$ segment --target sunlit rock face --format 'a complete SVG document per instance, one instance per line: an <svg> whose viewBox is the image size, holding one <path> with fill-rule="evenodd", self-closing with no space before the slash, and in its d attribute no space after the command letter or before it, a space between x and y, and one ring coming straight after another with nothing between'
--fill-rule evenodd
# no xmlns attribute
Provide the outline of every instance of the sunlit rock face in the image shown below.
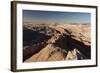
<svg viewBox="0 0 100 73"><path fill-rule="evenodd" d="M48 61L59 61L66 60L64 61L73 60L78 60L91 59L91 36L90 38L91 33L91 29L89 24L84 24L86 25L82 24L37 24L39 25L34 24L28 25L28 22L27 25L23 25L23 62L31 62Z"/></svg>

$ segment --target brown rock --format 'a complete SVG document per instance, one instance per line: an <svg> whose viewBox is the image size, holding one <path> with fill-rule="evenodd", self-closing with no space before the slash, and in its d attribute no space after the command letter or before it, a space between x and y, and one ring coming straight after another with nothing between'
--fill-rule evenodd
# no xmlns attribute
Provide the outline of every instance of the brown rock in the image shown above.
<svg viewBox="0 0 100 73"><path fill-rule="evenodd" d="M50 38L46 38L46 41L44 37L43 41L38 43L39 45L36 47L32 48L32 45L31 48L29 46L28 53L24 50L27 54L25 54L25 56L29 54L29 51L35 51L33 52L32 52L31 56L24 60L26 61L23 62L32 62L47 61L53 61L68 60L75 60L90 59L91 57L91 36L90 38L91 32L90 25L74 24L76 25L68 24L64 24L60 25L55 25L57 26L50 25L46 26L48 25L45 26L43 25L36 27L35 25L34 29L31 30L34 31L35 29L35 33L37 30L39 34L40 33L44 35L49 37ZM36 43L37 44L32 44L35 46L38 44ZM43 26L45 27L42 27ZM42 43L44 44L41 44ZM36 51L37 50L39 51Z"/></svg>

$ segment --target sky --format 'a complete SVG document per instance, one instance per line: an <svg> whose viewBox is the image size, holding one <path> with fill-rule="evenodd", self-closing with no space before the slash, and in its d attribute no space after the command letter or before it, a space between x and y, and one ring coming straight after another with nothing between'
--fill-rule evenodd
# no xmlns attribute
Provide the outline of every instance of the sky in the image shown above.
<svg viewBox="0 0 100 73"><path fill-rule="evenodd" d="M29 10L23 10L23 21L26 22L42 22L40 23L45 22L47 22L45 23L50 22L64 23L90 23L91 21L91 14L89 13L84 13L80 12L82 13L78 12L65 12L51 11L43 11Z"/></svg>

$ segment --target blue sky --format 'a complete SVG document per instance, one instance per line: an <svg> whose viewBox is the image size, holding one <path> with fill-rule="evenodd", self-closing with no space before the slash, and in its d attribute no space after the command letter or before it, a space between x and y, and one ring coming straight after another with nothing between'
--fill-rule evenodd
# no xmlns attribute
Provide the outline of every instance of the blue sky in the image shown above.
<svg viewBox="0 0 100 73"><path fill-rule="evenodd" d="M58 22L63 23L90 23L91 21L91 14L90 13L86 13L72 12L63 12L49 11L43 11L29 10L23 10L23 21L26 22L56 22L60 23Z"/></svg>

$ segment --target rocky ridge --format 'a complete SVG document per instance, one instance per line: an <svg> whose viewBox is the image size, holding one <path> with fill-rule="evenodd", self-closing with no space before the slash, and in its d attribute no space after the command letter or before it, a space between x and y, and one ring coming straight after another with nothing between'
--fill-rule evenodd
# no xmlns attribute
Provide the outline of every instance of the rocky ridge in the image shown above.
<svg viewBox="0 0 100 73"><path fill-rule="evenodd" d="M70 60L77 60L90 59L91 57L91 43L90 32L91 34L90 30L90 26L88 25L77 24L73 25L69 24L55 25L48 25L43 24L39 25L32 25L30 26L24 25L23 32L23 37L24 35L23 40L24 40L23 47L24 45L23 54L23 61L26 62L30 62L47 61L53 61Z"/></svg>

